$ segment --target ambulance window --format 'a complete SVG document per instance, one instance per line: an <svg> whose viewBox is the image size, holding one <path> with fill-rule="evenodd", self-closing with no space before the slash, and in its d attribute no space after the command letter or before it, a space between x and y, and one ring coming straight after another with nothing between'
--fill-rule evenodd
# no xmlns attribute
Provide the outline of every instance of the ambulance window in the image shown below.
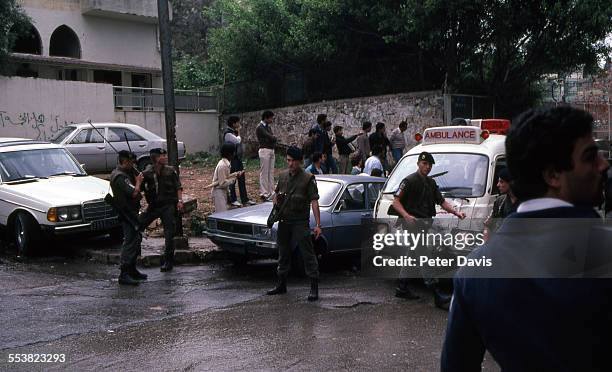
<svg viewBox="0 0 612 372"><path fill-rule="evenodd" d="M506 159L504 158L498 158L496 162L492 188L491 195L496 195L500 193L499 188L498 190L497 184L500 170L506 167Z"/></svg>

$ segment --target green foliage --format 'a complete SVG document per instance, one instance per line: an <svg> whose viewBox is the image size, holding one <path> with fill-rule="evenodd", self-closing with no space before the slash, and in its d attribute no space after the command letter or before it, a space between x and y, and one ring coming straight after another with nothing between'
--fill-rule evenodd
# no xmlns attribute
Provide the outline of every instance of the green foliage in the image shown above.
<svg viewBox="0 0 612 372"><path fill-rule="evenodd" d="M358 0L217 0L214 5L205 9L211 28L208 38L210 60L224 68L228 81L258 79L272 80L288 71L305 71L306 86L328 91L337 86L353 86L356 93L363 85L373 93L388 90L438 87L453 92L486 94L494 97L500 113L510 115L532 103L536 97L533 85L544 73L563 72L592 67L601 56L609 52L603 41L612 30L612 3L608 0L561 0L557 1L511 0L395 0L380 2ZM392 61L400 56L409 56L399 64ZM380 67L384 74L373 74Z"/></svg>
<svg viewBox="0 0 612 372"><path fill-rule="evenodd" d="M199 89L214 86L222 83L222 68L217 64L210 61L205 61L200 58L191 56L186 54L179 57L175 57L173 63L174 77L175 87L178 89Z"/></svg>
<svg viewBox="0 0 612 372"><path fill-rule="evenodd" d="M30 19L24 12L17 0L2 0L0 3L0 73L5 73L9 72L8 65L8 56L13 46L17 36L28 31L30 23Z"/></svg>
<svg viewBox="0 0 612 372"><path fill-rule="evenodd" d="M188 153L185 158L181 163L182 166L189 167L211 167L209 166L215 167L220 159L220 155L213 155L206 152L198 152L196 153Z"/></svg>

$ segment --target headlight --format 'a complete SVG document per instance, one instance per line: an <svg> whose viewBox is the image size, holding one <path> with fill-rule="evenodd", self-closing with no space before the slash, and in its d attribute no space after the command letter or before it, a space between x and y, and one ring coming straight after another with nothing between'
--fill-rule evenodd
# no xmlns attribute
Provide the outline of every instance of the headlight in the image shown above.
<svg viewBox="0 0 612 372"><path fill-rule="evenodd" d="M270 238L272 234L272 233L271 229L266 226L255 226L254 231L256 237L265 238Z"/></svg>
<svg viewBox="0 0 612 372"><path fill-rule="evenodd" d="M68 221L81 220L81 207L79 204L78 206L54 207L49 209L47 213L47 217L48 221L53 222L64 222Z"/></svg>
<svg viewBox="0 0 612 372"><path fill-rule="evenodd" d="M207 224L208 229L212 230L216 230L217 228L217 221L213 219L208 219Z"/></svg>

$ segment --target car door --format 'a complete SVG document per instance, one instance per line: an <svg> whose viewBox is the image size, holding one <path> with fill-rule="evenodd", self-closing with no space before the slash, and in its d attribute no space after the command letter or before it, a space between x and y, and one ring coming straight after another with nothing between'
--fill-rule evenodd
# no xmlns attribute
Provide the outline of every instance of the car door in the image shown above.
<svg viewBox="0 0 612 372"><path fill-rule="evenodd" d="M96 128L99 130L95 130L92 128L82 128L65 146L75 157L79 163L85 165L85 170L89 173L98 173L106 171L106 162L105 157L107 144L102 136L104 133L104 128Z"/></svg>
<svg viewBox="0 0 612 372"><path fill-rule="evenodd" d="M148 154L149 149L148 142L143 138L131 130L126 128L116 127L109 127L107 139L113 145L114 149L109 147L106 152L106 165L109 171L115 168L117 161L117 154L115 150L119 151L124 150L130 150L135 153L137 157L139 157L144 154Z"/></svg>
<svg viewBox="0 0 612 372"><path fill-rule="evenodd" d="M372 209L367 208L366 184L362 183L355 183L347 186L343 192L332 213L333 233L333 239L334 243L330 250L337 251L360 250L362 237L362 229L361 222L362 218L369 218L372 214Z"/></svg>

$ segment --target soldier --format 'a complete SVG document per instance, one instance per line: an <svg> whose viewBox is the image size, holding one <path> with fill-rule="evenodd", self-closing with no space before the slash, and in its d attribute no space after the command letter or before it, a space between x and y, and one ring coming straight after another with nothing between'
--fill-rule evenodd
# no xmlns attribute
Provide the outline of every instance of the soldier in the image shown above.
<svg viewBox="0 0 612 372"><path fill-rule="evenodd" d="M147 226L156 219L160 217L164 229L165 249L160 271L165 272L173 270L174 248L173 240L176 230L176 218L178 211L183 211L182 187L177 173L173 167L168 166L168 158L166 149L156 148L149 151L153 164L148 166L143 172L144 180L145 197L148 205L146 210L140 217L141 225Z"/></svg>
<svg viewBox="0 0 612 372"><path fill-rule="evenodd" d="M516 211L519 203L510 186L511 176L507 168L503 168L499 173L497 185L501 195L495 200L491 213L484 223L485 227L484 233L486 240L493 233L497 231L501 225L501 222L510 214Z"/></svg>
<svg viewBox="0 0 612 372"><path fill-rule="evenodd" d="M111 174L110 182L113 195L120 213L119 217L123 232L123 241L120 258L121 272L118 280L119 284L128 285L137 285L140 280L147 280L147 275L140 272L136 269L136 263L137 257L140 253L142 237L137 225L138 217L138 213L140 208L141 192L141 185L143 181L143 177L142 173L136 174L134 164L136 158L134 154L127 151L123 150L118 153L117 166Z"/></svg>
<svg viewBox="0 0 612 372"><path fill-rule="evenodd" d="M431 225L431 220L436 214L435 204L439 205L446 211L461 219L465 218L465 213L457 211L441 194L435 181L428 176L435 162L433 156L427 152L421 152L417 162L418 170L405 178L401 183L399 188L395 195L393 207L397 214L401 218L404 228L410 231L426 233ZM434 289L434 298L436 306L442 308L447 308L451 298L441 293L437 280L424 275L426 284ZM411 299L419 298L408 288L408 280L401 272L399 280L399 284L396 290L396 297ZM418 247L419 251L423 252L423 247Z"/></svg>
<svg viewBox="0 0 612 372"><path fill-rule="evenodd" d="M316 224L313 231L317 240L321 233L318 189L313 175L305 172L302 167L303 154L299 148L292 146L287 151L287 161L289 169L281 174L275 192L274 203L286 203L282 211L278 225L277 244L279 254L277 271L278 277L278 283L275 288L267 292L268 296L287 293L286 282L291 264L292 247L291 242L297 242L304 261L306 273L311 280L311 290L307 301L316 301L318 297L318 279L319 275L317 258L316 258L309 228L310 205L312 208Z"/></svg>

